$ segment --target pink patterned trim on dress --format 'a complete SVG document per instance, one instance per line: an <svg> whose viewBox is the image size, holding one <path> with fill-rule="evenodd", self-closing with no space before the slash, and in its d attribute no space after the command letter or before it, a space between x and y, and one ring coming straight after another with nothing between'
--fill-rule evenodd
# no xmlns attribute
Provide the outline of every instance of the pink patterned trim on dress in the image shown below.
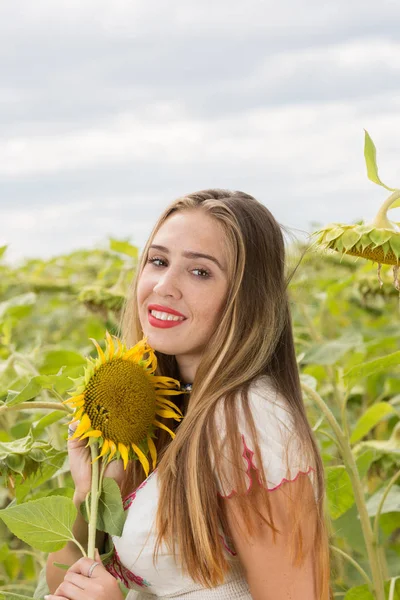
<svg viewBox="0 0 400 600"><path fill-rule="evenodd" d="M114 546L114 551L112 556L109 562L105 566L106 570L115 578L123 583L126 588L131 589L131 582L142 588L146 587L150 587L151 584L141 577L133 573L127 568L123 565Z"/></svg>
<svg viewBox="0 0 400 600"><path fill-rule="evenodd" d="M127 510L132 504L136 497L137 492L143 488L148 482L157 470L156 468L137 488L126 497L123 500L123 504L124 510Z"/></svg>
<svg viewBox="0 0 400 600"><path fill-rule="evenodd" d="M246 474L248 477L250 482L245 493L249 493L252 487L251 470L256 470L257 476L260 486L263 486L260 475L259 470L253 461L254 452L248 447L245 440L245 437L242 433L242 440L244 449L242 456L247 462ZM299 471L296 476L292 479L283 478L279 484L272 488L266 488L268 492L274 491L280 487L283 483L288 482L292 482L296 481L299 475L307 475L311 472L316 470L311 466L305 471ZM223 498L228 499L232 498L238 492L233 489L228 495L224 495L219 492L218 491L218 495Z"/></svg>

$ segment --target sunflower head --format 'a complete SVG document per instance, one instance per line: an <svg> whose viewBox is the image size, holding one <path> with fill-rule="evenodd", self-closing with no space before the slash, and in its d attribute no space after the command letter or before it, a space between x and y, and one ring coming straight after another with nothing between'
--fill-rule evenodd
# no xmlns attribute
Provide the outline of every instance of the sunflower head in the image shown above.
<svg viewBox="0 0 400 600"><path fill-rule="evenodd" d="M382 264L393 265L394 286L400 292L400 284L398 278L398 274L400 262L400 232L399 223L392 222L387 215L388 211L394 208L400 207L400 189L388 187L379 177L376 156L376 148L369 134L365 130L364 154L368 178L376 184L392 192L381 206L372 222L367 224L363 223L351 225L333 223L314 233L316 237L316 244L328 249L335 250L341 253L363 258L378 263L378 278L380 286L383 286L380 274Z"/></svg>
<svg viewBox="0 0 400 600"><path fill-rule="evenodd" d="M153 469L157 459L156 447L152 438L157 427L164 429L174 438L174 433L157 417L172 418L179 422L182 418L181 410L169 400L168 396L181 393L179 381L168 377L156 376L157 360L154 352L145 339L128 350L120 340L112 337L106 332L105 352L96 341L92 340L97 349L98 355L95 359L88 357L84 375L76 381L76 388L67 403L76 409L72 423L79 420L79 424L72 438L93 438L97 440L101 450L100 455L107 463L114 458L122 458L125 469L130 458L139 458L147 477L150 467L147 455L151 456Z"/></svg>
<svg viewBox="0 0 400 600"><path fill-rule="evenodd" d="M396 289L400 289L400 285L398 279L398 270L400 262L400 230L393 227L379 228L372 224L358 224L350 225L334 223L323 228L315 233L316 239L316 244L326 249L334 250L341 253L363 258L378 263L378 276L380 285L382 285L380 274L380 268L382 264L392 265L394 274L394 284Z"/></svg>

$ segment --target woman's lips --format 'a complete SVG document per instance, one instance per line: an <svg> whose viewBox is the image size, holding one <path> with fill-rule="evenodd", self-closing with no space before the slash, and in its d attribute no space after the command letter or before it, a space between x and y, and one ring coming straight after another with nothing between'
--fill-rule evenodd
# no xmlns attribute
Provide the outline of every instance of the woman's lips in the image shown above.
<svg viewBox="0 0 400 600"><path fill-rule="evenodd" d="M163 320L159 319L152 315L150 311L148 311L148 318L150 325L151 325L158 328L169 328L180 325L185 321L183 320L176 321L168 320Z"/></svg>

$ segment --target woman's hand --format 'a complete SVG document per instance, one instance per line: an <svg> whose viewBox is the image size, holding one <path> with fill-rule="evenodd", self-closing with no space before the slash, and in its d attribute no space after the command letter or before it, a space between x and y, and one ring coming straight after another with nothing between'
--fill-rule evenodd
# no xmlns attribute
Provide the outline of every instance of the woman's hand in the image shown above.
<svg viewBox="0 0 400 600"><path fill-rule="evenodd" d="M96 549L96 561L85 557L80 559L69 568L64 578L64 581L59 585L54 594L44 596L45 600L124 600L124 597L115 578L105 569L101 562L100 557Z"/></svg>

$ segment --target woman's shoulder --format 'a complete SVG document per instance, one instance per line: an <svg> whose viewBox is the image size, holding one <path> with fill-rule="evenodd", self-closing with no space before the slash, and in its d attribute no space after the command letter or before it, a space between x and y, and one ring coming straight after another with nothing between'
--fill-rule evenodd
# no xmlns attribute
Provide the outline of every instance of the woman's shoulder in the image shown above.
<svg viewBox="0 0 400 600"><path fill-rule="evenodd" d="M238 426L240 431L247 430L249 426L249 414L251 415L257 430L265 431L265 429L276 431L276 426L282 434L283 431L292 432L296 429L291 409L285 397L278 391L277 387L270 376L264 375L252 381L246 386L236 391L234 399L235 409L238 421ZM226 411L230 411L231 407L227 406L224 397L217 403L216 412L216 419L221 432L225 432L226 426Z"/></svg>
<svg viewBox="0 0 400 600"><path fill-rule="evenodd" d="M241 450L242 468L245 472L250 486L250 471L253 469L259 473L263 471L267 478L268 489L275 489L285 481L290 481L297 477L299 473L306 473L310 474L313 470L309 455L305 453L296 428L296 423L289 405L285 397L278 391L271 378L267 376L262 376L250 384L247 388L247 402L243 399L242 389L235 394L235 405L238 430L235 434L240 435L242 446ZM230 451L231 447L229 440L232 436L231 423L229 417L230 407L221 401L217 407L216 418L216 423L220 445L219 450L222 461L226 460L225 468L228 472L219 478L219 493L225 497L230 497L232 493L232 463L236 462Z"/></svg>

